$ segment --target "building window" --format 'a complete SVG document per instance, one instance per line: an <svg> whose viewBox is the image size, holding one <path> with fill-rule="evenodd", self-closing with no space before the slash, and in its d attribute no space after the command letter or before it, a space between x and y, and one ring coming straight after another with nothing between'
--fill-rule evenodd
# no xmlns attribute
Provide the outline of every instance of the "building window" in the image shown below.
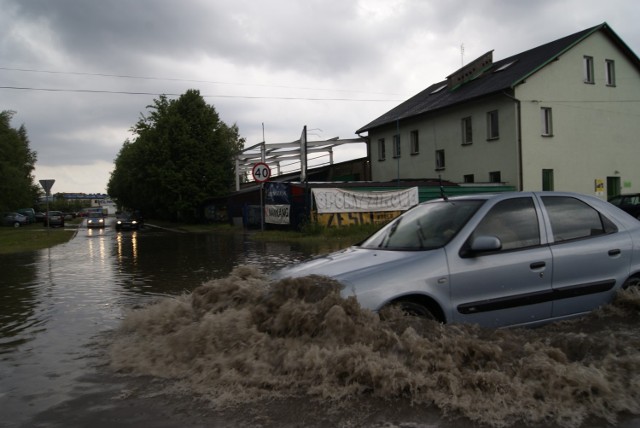
<svg viewBox="0 0 640 428"><path fill-rule="evenodd" d="M553 169L543 169L542 172L542 190L545 191L553 191L554 189L554 173Z"/></svg>
<svg viewBox="0 0 640 428"><path fill-rule="evenodd" d="M472 128L472 118L470 117L466 117L462 119L462 143L463 145L472 144L473 139Z"/></svg>
<svg viewBox="0 0 640 428"><path fill-rule="evenodd" d="M542 107L540 111L541 111L541 130L542 136L553 136L552 127L552 109L548 107Z"/></svg>
<svg viewBox="0 0 640 428"><path fill-rule="evenodd" d="M436 150L435 154L436 164L436 170L441 170L445 168L445 151L443 150Z"/></svg>
<svg viewBox="0 0 640 428"><path fill-rule="evenodd" d="M490 140L499 138L499 128L498 111L494 110L487 113L487 139Z"/></svg>
<svg viewBox="0 0 640 428"><path fill-rule="evenodd" d="M606 80L606 85L609 86L615 86L615 64L613 60L606 60L605 62L606 66L605 70Z"/></svg>
<svg viewBox="0 0 640 428"><path fill-rule="evenodd" d="M414 155L419 154L419 134L418 130L412 130L410 134L411 154Z"/></svg>
<svg viewBox="0 0 640 428"><path fill-rule="evenodd" d="M465 183L473 183L475 182L474 175L472 174L467 174L466 176L465 174L463 178L464 182Z"/></svg>
<svg viewBox="0 0 640 428"><path fill-rule="evenodd" d="M385 140L386 139L382 138L378 140L378 160L383 162L386 158L386 153Z"/></svg>
<svg viewBox="0 0 640 428"><path fill-rule="evenodd" d="M502 182L501 178L501 174L500 171L494 171L489 173L489 181L492 183L500 183Z"/></svg>
<svg viewBox="0 0 640 428"><path fill-rule="evenodd" d="M397 134L393 136L393 157L398 159L401 155L400 138L401 137Z"/></svg>
<svg viewBox="0 0 640 428"><path fill-rule="evenodd" d="M583 69L584 77L584 83L594 84L594 68L593 57L589 56L584 56L583 59L583 65L584 71Z"/></svg>

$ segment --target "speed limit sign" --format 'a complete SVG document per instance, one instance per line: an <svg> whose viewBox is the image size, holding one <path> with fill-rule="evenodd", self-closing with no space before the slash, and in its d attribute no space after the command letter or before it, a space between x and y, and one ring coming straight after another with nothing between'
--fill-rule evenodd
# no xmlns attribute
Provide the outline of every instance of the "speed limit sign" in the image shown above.
<svg viewBox="0 0 640 428"><path fill-rule="evenodd" d="M266 163L260 162L254 165L252 169L252 174L255 181L259 182L263 182L267 181L270 177L271 172L269 167Z"/></svg>

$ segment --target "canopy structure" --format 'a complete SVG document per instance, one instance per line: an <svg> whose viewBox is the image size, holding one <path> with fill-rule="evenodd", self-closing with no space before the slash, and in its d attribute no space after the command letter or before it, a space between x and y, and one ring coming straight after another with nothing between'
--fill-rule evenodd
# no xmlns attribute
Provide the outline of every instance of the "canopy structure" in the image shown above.
<svg viewBox="0 0 640 428"><path fill-rule="evenodd" d="M329 156L329 164L333 164L333 148L342 145L360 143L366 143L366 138L342 139L335 137L327 140L317 141L307 141L307 129L305 125L300 139L285 143L268 143L262 142L244 149L236 158L236 191L240 190L241 177L246 177L252 181L251 173L253 166L258 162L264 162L272 169L272 176L276 176L294 171L300 170L300 182L306 181L308 164L310 155L321 153ZM282 170L287 167L291 168L286 171Z"/></svg>

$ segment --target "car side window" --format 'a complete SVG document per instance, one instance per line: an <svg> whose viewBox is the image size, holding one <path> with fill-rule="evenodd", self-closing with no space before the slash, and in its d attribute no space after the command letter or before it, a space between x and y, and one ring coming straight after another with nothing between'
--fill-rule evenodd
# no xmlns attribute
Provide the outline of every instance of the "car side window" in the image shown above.
<svg viewBox="0 0 640 428"><path fill-rule="evenodd" d="M510 250L539 245L540 241L539 225L538 218L532 198L528 197L508 199L497 203L486 215L474 231L471 237L484 236L494 236L500 239L502 246L501 250Z"/></svg>
<svg viewBox="0 0 640 428"><path fill-rule="evenodd" d="M554 241L559 242L617 232L617 227L608 219L595 209L587 204L575 198L558 196L544 196L542 200L548 214L551 225Z"/></svg>

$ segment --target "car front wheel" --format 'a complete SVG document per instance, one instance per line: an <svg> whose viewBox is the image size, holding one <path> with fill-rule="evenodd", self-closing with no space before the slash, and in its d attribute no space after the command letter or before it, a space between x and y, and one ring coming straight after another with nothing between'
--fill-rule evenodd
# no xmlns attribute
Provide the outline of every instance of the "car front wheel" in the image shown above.
<svg viewBox="0 0 640 428"><path fill-rule="evenodd" d="M430 320L437 320L437 319L433 312L427 307L419 303L413 301L405 300L400 300L395 303L396 306L400 308L405 315L417 317Z"/></svg>
<svg viewBox="0 0 640 428"><path fill-rule="evenodd" d="M634 276L629 278L625 281L625 282L622 287L623 289L634 288L638 288L640 285L640 276Z"/></svg>

